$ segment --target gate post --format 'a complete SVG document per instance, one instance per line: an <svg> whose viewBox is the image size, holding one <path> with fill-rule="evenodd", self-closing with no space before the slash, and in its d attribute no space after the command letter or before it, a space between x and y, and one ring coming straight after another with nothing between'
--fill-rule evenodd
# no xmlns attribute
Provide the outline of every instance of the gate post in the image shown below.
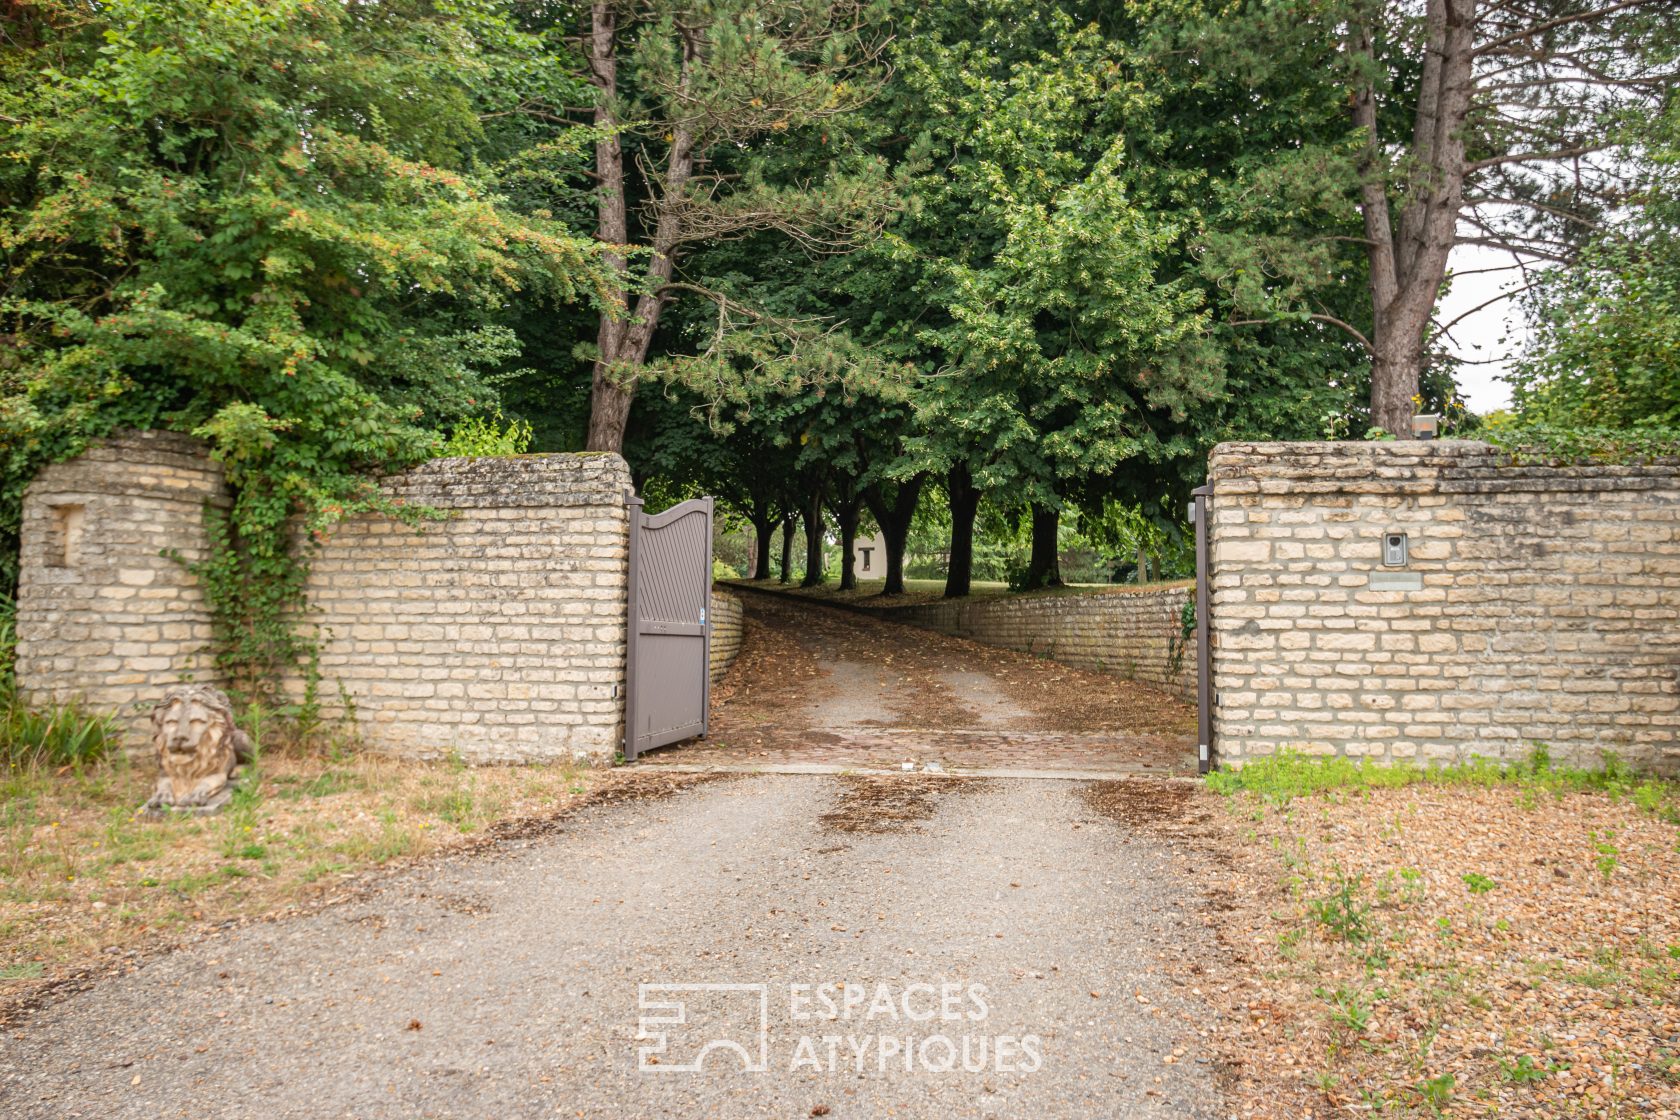
<svg viewBox="0 0 1680 1120"><path fill-rule="evenodd" d="M636 759L635 726L637 690L634 686L638 634L639 540L642 523L643 500L628 489L625 493L628 515L627 568L627 583L628 587L626 624L627 630L625 688L623 761L628 762Z"/></svg>
<svg viewBox="0 0 1680 1120"><path fill-rule="evenodd" d="M1198 691L1198 773L1207 773L1212 767L1213 745L1213 682L1211 676L1210 621L1211 611L1210 549L1208 513L1212 486L1204 485L1193 490L1192 516L1195 528L1196 579L1196 619Z"/></svg>
<svg viewBox="0 0 1680 1120"><path fill-rule="evenodd" d="M710 495L701 499L704 505L705 516L706 568L704 603L701 612L703 635L701 712L702 723L698 738L709 737L709 725L711 674L710 669L713 623L711 614L713 581L712 576L712 547L715 512L715 499Z"/></svg>

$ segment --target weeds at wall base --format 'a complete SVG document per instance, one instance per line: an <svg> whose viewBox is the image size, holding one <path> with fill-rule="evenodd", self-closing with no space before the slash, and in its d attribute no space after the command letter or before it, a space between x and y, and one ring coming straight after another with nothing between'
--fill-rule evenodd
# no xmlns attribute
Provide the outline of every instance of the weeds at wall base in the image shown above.
<svg viewBox="0 0 1680 1120"><path fill-rule="evenodd" d="M1627 768L1615 755L1605 752L1603 768L1594 769L1555 765L1545 744L1536 744L1528 759L1517 763L1501 763L1481 758L1435 768L1410 764L1380 765L1338 757L1321 758L1290 751L1248 763L1239 770L1216 770L1205 777L1207 789L1227 796L1247 792L1274 806L1287 807L1295 798L1344 791L1354 792L1415 786L1514 787L1528 798L1545 792L1557 796L1577 792L1602 792L1617 800L1629 798L1642 809L1674 824L1680 824L1680 783L1637 773Z"/></svg>

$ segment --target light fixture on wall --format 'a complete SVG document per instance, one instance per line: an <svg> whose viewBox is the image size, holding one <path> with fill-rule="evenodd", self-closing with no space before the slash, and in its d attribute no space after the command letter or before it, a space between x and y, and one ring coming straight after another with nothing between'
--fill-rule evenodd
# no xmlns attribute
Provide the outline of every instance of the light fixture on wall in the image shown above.
<svg viewBox="0 0 1680 1120"><path fill-rule="evenodd" d="M1441 419L1440 414L1417 414L1411 418L1411 429L1413 438L1420 440L1431 440L1437 438Z"/></svg>

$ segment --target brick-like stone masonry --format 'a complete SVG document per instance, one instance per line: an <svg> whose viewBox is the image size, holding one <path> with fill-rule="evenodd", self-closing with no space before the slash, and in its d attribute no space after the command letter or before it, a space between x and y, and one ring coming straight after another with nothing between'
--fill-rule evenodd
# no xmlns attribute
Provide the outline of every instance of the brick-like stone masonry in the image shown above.
<svg viewBox="0 0 1680 1120"><path fill-rule="evenodd" d="M446 515L415 528L383 516L356 517L337 527L311 560L311 622L321 626L320 699L328 719L344 715L348 698L360 733L376 748L423 756L459 755L473 761L609 760L621 744L626 620L627 467L616 455L549 455L509 459L439 460L385 482L390 496ZM202 503L228 500L219 472L194 441L163 433L124 434L42 472L25 495L23 572L19 600L18 682L29 702L83 697L92 709L119 710L143 742L146 712L165 687L189 675L213 684L208 610L192 576L160 551L173 547L188 561L206 554ZM284 682L291 695L302 695L302 679Z"/></svg>
<svg viewBox="0 0 1680 1120"><path fill-rule="evenodd" d="M1673 773L1680 764L1680 477L1674 464L1630 467L1522 465L1481 442L1442 441L1383 443L1226 444L1215 449L1210 462L1213 584L1212 640L1216 758L1226 765L1289 749L1393 762L1523 758L1541 741L1556 757L1597 766L1606 750L1639 767ZM1382 537L1405 532L1410 558L1405 568L1382 565ZM1372 583L1414 578L1419 590L1387 590Z"/></svg>
<svg viewBox="0 0 1680 1120"><path fill-rule="evenodd" d="M205 457L200 443L166 432L130 432L97 443L78 458L46 467L28 487L22 512L20 583L17 604L17 684L27 703L66 703L80 698L92 712L119 714L135 745L149 740L149 710L168 687L190 677L214 684L210 610L194 577L165 551L174 549L187 564L205 558L209 547L201 519L205 502L225 506L231 501L219 468Z"/></svg>
<svg viewBox="0 0 1680 1120"><path fill-rule="evenodd" d="M336 690L342 685L363 737L382 748L422 757L458 754L471 761L610 760L621 744L627 607L628 471L623 459L612 455L539 455L511 458L439 459L386 481L384 492L407 505L429 507L448 515L415 528L384 516L359 516L339 525L311 562L308 595L323 638L319 667L323 715L345 715Z"/></svg>
<svg viewBox="0 0 1680 1120"><path fill-rule="evenodd" d="M1181 583L1126 589L1071 591L993 599L961 600L881 610L882 617L994 646L1047 657L1080 668L1106 672L1159 687L1193 703L1196 697L1196 641L1183 635L1182 611L1192 592L1191 584Z"/></svg>
<svg viewBox="0 0 1680 1120"><path fill-rule="evenodd" d="M711 629L709 655L709 676L714 685L726 674L739 653L744 638L743 604L739 597L714 587L710 595L709 622Z"/></svg>

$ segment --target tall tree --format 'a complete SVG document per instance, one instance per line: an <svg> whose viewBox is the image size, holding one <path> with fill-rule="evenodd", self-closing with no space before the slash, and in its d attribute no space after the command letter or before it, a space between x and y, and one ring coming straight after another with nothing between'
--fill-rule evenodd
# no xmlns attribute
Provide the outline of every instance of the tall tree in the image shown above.
<svg viewBox="0 0 1680 1120"><path fill-rule="evenodd" d="M932 469L967 471L968 502L953 505L953 540L972 525L973 490L1005 490L1013 505L1031 505L1035 544L1030 577L1036 583L1055 583L1056 527L1062 487L1073 480L1109 475L1135 458L1160 459L1192 404L1220 394L1221 359L1209 344L1204 292L1183 270L1170 267L1187 231L1179 221L1137 203L1130 125L1148 126L1153 107L1116 57L1117 46L1090 28L1066 33L1059 49L1015 64L1004 77L957 63L957 50L933 45L907 69L907 80L928 89L929 194L966 213L977 232L928 267L926 284L948 319L921 332L946 360L951 376L928 378L916 395L920 424L910 446Z"/></svg>
<svg viewBox="0 0 1680 1120"><path fill-rule="evenodd" d="M839 158L789 165L778 150L791 138L795 149L809 155L827 120L855 109L870 93L869 75L879 46L872 6L861 0L599 0L591 5L586 43L596 102L597 234L617 281L597 328L587 449L621 451L637 380L642 376L664 310L679 293L716 301L721 314L729 305L728 295L678 277L682 258L698 244L772 230L816 252L842 249L881 221L881 197L873 167Z"/></svg>
<svg viewBox="0 0 1680 1120"><path fill-rule="evenodd" d="M1263 237L1238 222L1210 240L1208 266L1251 319L1303 318L1346 332L1371 361L1371 420L1394 434L1408 437L1431 347L1450 326L1434 317L1455 244L1480 244L1509 253L1515 268L1571 259L1603 213L1624 191L1627 161L1616 150L1615 123L1657 109L1675 79L1676 5L1670 0L1419 0L1342 0L1306 9L1285 0L1248 0L1234 8L1206 8L1204 20L1174 19L1166 67L1191 85L1218 84L1236 75L1290 74L1287 97L1311 120L1340 105L1347 127L1339 137L1305 137L1295 149L1251 165L1233 186L1234 195L1294 199L1305 225ZM1347 282L1347 252L1360 253L1369 295L1355 322L1320 304L1320 293ZM1287 107L1250 98L1246 113L1276 113Z"/></svg>
<svg viewBox="0 0 1680 1120"><path fill-rule="evenodd" d="M1680 101L1675 101L1667 113L1632 130L1631 140L1639 147L1640 186L1620 220L1604 223L1575 267L1556 269L1531 299L1530 312L1536 328L1533 342L1512 376L1515 405L1522 420L1563 426L1619 429L1680 428Z"/></svg>
<svg viewBox="0 0 1680 1120"><path fill-rule="evenodd" d="M300 650L294 630L305 586L294 519L301 511L316 527L369 498L365 472L423 459L439 446L439 430L495 401L487 371L510 357L512 336L488 321L521 286L553 305L597 291L592 244L549 217L511 212L477 172L485 115L517 98L522 78L551 86L567 62L554 45L515 29L496 0L468 0L441 7L423 0L351 5L291 0L120 0L105 4L42 0L16 11L0 61L0 120L5 120L7 157L0 166L0 444L7 458L0 514L0 585L10 580L19 492L37 466L120 424L161 424L207 437L236 489L232 512L211 517L217 558L200 570L213 605L223 666L240 682L261 691Z"/></svg>

